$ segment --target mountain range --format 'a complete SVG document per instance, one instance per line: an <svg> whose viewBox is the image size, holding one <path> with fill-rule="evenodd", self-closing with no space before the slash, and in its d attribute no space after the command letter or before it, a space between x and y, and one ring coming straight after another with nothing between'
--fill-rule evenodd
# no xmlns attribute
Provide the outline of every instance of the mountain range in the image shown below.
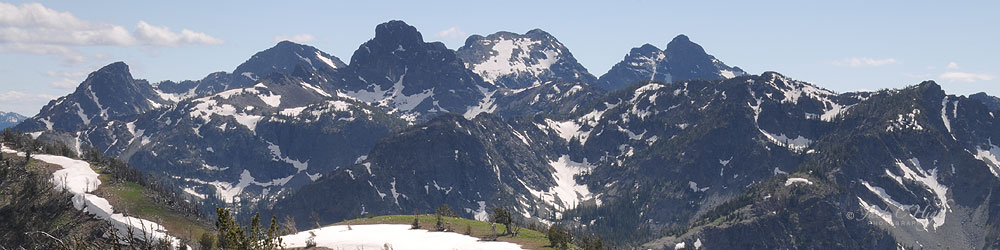
<svg viewBox="0 0 1000 250"><path fill-rule="evenodd" d="M3 129L7 128L12 127L18 124L22 121L28 118L24 116L17 113L11 112L6 112L0 111L0 129Z"/></svg>
<svg viewBox="0 0 1000 250"><path fill-rule="evenodd" d="M649 43L633 49L607 73L597 77L588 72L555 37L539 29L471 36L457 51L424 39L418 29L398 20L377 25L374 38L360 45L348 63L313 47L285 41L256 54L230 72L215 72L200 80L151 82L133 78L126 63L115 62L90 74L73 93L50 102L39 113L13 128L41 139L62 142L81 152L90 148L124 160L145 173L175 181L191 201L269 215L287 215L303 226L317 218L322 225L364 215L427 213L446 203L463 217L485 219L493 208L504 207L524 223L559 224L604 237L620 247L663 249L692 248L1000 248L1000 218L991 191L1000 190L1000 148L990 138L1000 136L999 99L983 94L960 96L947 94L930 80L904 89L838 93L770 71L755 76L727 65L681 34L661 49Z"/></svg>

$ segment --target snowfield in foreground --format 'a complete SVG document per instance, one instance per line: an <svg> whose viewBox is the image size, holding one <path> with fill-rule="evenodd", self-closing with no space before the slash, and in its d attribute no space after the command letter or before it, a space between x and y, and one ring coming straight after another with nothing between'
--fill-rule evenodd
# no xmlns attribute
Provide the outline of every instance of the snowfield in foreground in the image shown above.
<svg viewBox="0 0 1000 250"><path fill-rule="evenodd" d="M93 170L87 162L61 156L37 154L32 156L33 159L60 166L63 168L53 173L51 181L56 187L65 189L74 195L72 201L75 208L94 215L98 218L106 220L112 223L121 236L127 237L128 231L132 231L135 238L143 240L149 238L156 240L167 239L174 247L179 245L179 239L167 235L166 230L160 225L151 221L114 213L108 200L89 193L97 189L101 182L98 178L98 174ZM25 153L6 148L5 144L2 148L2 153L13 153L24 158Z"/></svg>
<svg viewBox="0 0 1000 250"><path fill-rule="evenodd" d="M286 248L303 247L311 232L316 234L315 240L318 247L326 247L334 249L383 249L386 243L396 250L425 250L438 249L449 250L454 249L473 250L477 249L490 250L522 249L518 244L504 242L491 242L481 241L477 238L456 233L444 232L432 232L420 229L411 230L410 225L386 224L378 224L374 225L357 225L351 226L353 230L348 230L348 226L332 226L300 232L296 234L281 237Z"/></svg>

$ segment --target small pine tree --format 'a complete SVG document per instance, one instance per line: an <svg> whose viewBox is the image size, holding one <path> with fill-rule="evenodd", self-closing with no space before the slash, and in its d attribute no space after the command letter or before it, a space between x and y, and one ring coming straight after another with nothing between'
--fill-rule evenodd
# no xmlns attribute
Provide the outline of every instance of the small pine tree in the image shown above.
<svg viewBox="0 0 1000 250"><path fill-rule="evenodd" d="M282 233L284 234L294 234L298 233L296 224L294 219L290 216L286 215L283 220L282 226L280 226L286 230Z"/></svg>
<svg viewBox="0 0 1000 250"><path fill-rule="evenodd" d="M310 215L311 222L314 224L315 228L320 228L321 226L320 220L321 221L319 214L314 211L312 211Z"/></svg>
<svg viewBox="0 0 1000 250"><path fill-rule="evenodd" d="M511 226L513 222L510 214L505 208L498 207L493 210L493 214L491 216L491 222L497 223L505 225L505 235L509 235L513 234Z"/></svg>
<svg viewBox="0 0 1000 250"><path fill-rule="evenodd" d="M562 227L558 225L552 225L549 229L546 235L550 242L550 246L557 249L567 249L570 238L568 232Z"/></svg>
<svg viewBox="0 0 1000 250"><path fill-rule="evenodd" d="M237 222L228 209L221 208L217 208L217 212L218 218L216 224L219 231L218 242L221 249L274 249L281 248L281 238L279 237L280 227L276 221L276 217L272 217L270 227L265 231L261 225L258 212L252 217L250 225L244 227Z"/></svg>
<svg viewBox="0 0 1000 250"><path fill-rule="evenodd" d="M436 214L436 219L435 230L440 231L444 231L445 229L444 224L443 226L442 215L439 213Z"/></svg>
<svg viewBox="0 0 1000 250"><path fill-rule="evenodd" d="M581 240L580 247L584 250L601 250L605 249L603 242L603 239L599 236L592 235L588 235Z"/></svg>
<svg viewBox="0 0 1000 250"><path fill-rule="evenodd" d="M202 234L199 240L199 244L203 250L208 250L215 249L217 242L215 235L207 232Z"/></svg>
<svg viewBox="0 0 1000 250"><path fill-rule="evenodd" d="M228 209L221 208L217 208L217 217L216 226L218 229L218 246L223 249L235 249L248 248L248 246L243 246L242 243L245 242L245 237L244 230L236 222L234 218Z"/></svg>
<svg viewBox="0 0 1000 250"><path fill-rule="evenodd" d="M317 244L315 240L316 235L314 232L310 231L309 233L310 235L307 239L305 243L306 243L306 248L313 248L317 246Z"/></svg>
<svg viewBox="0 0 1000 250"><path fill-rule="evenodd" d="M414 216L413 221L411 225L411 229L418 229L420 228L419 224L418 213L415 209L414 214Z"/></svg>

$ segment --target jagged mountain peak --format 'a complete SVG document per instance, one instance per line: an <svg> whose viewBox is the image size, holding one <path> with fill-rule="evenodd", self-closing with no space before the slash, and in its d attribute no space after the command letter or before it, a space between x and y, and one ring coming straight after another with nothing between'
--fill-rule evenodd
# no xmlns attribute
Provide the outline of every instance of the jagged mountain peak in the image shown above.
<svg viewBox="0 0 1000 250"><path fill-rule="evenodd" d="M305 67L308 71L317 72L330 72L347 67L345 63L335 56L331 55L311 46L288 41L281 41L271 47L256 53L234 69L232 73L222 72L214 72L199 80L189 80L177 82L169 81L164 81L156 84L156 90L175 101L214 94L228 89L241 88L252 86L260 78L276 72L286 74L296 74L296 68Z"/></svg>
<svg viewBox="0 0 1000 250"><path fill-rule="evenodd" d="M552 37L549 33L539 28L534 28L536 29L528 30L530 31L526 32L526 35L538 35Z"/></svg>
<svg viewBox="0 0 1000 250"><path fill-rule="evenodd" d="M700 79L708 80L727 79L746 74L741 68L728 66L708 53L699 45L691 41L688 36L682 34L677 36L668 43L666 49L660 50L655 46L647 44L632 49L623 60L614 66L598 80L598 85L607 90L617 90L633 84L652 81L667 82Z"/></svg>
<svg viewBox="0 0 1000 250"><path fill-rule="evenodd" d="M114 89L123 88L129 88L133 89L137 88L134 80L128 65L122 61L118 61L107 65L89 74L85 81L82 82L77 88L75 93L82 94L86 94L83 92L91 91L95 93L100 92L113 92Z"/></svg>
<svg viewBox="0 0 1000 250"><path fill-rule="evenodd" d="M419 44L424 42L421 33L414 27L400 20L393 20L388 22L383 23L376 26L374 41L389 41L402 44Z"/></svg>
<svg viewBox="0 0 1000 250"><path fill-rule="evenodd" d="M969 96L970 99L977 100L987 106L990 110L995 111L1000 111L1000 98L986 94L985 92L978 92L980 93L973 94Z"/></svg>
<svg viewBox="0 0 1000 250"><path fill-rule="evenodd" d="M696 43L692 42L688 36L681 34L675 37L669 42L664 50L669 54L679 54L693 56L700 56L702 57L709 56L702 46Z"/></svg>
<svg viewBox="0 0 1000 250"><path fill-rule="evenodd" d="M692 42L691 42L689 37L683 34L679 34L673 38L670 43L694 43Z"/></svg>
<svg viewBox="0 0 1000 250"><path fill-rule="evenodd" d="M108 73L113 73L120 72L129 73L129 67L125 62L121 61L117 61L109 64L103 67L96 71L97 72Z"/></svg>
<svg viewBox="0 0 1000 250"><path fill-rule="evenodd" d="M594 82L596 79L580 64L576 60L568 49L552 35L540 29L534 29L522 34L504 31L494 33L487 36L475 35L469 37L464 46L458 49L457 53L469 69L483 77L485 81L499 87L518 89L554 80Z"/></svg>
<svg viewBox="0 0 1000 250"><path fill-rule="evenodd" d="M128 65L123 62L114 62L92 73L77 87L73 93L49 102L36 116L17 126L16 130L25 131L58 130L63 131L71 131L97 123L112 119L136 115L159 107L170 102L161 98L147 81L139 79L134 79L129 70Z"/></svg>
<svg viewBox="0 0 1000 250"><path fill-rule="evenodd" d="M384 107L392 111L405 113L410 121L428 118L440 113L451 112L461 113L481 100L484 93L492 90L491 86L483 83L482 79L464 67L462 60L457 57L454 51L449 49L439 42L426 43L417 29L401 21L391 21L377 26L375 37L361 45L353 54L350 64L340 77L343 82L341 87L347 94L369 103Z"/></svg>
<svg viewBox="0 0 1000 250"><path fill-rule="evenodd" d="M920 88L925 88L934 91L934 90L939 91L943 91L941 88L941 86L933 80L926 80L928 81L924 81L919 84Z"/></svg>
<svg viewBox="0 0 1000 250"><path fill-rule="evenodd" d="M371 67L380 68L384 68L384 65L380 65L376 62L387 60L392 60L398 62L405 61L402 59L424 52L429 49L433 50L438 48L427 48L421 34L416 28L398 20L393 20L376 26L375 35L374 37L360 46L354 53L351 59L350 67L363 70Z"/></svg>
<svg viewBox="0 0 1000 250"><path fill-rule="evenodd" d="M245 75L252 79L264 75L274 72L288 73L292 73L296 66L300 65L304 65L308 66L314 70L333 70L345 67L347 66L338 58L321 51L312 46L300 44L288 41L282 41L270 48L255 54L245 62L237 67L232 73L236 75ZM252 75L246 75L248 73Z"/></svg>
<svg viewBox="0 0 1000 250"><path fill-rule="evenodd" d="M789 82L794 81L793 79L789 78L782 74L777 72L771 71L766 71L762 73L758 76L763 80L762 82L774 83Z"/></svg>
<svg viewBox="0 0 1000 250"><path fill-rule="evenodd" d="M630 50L630 54L643 55L649 55L658 53L662 53L663 51L654 45L647 43L643 45L642 46L633 48Z"/></svg>
<svg viewBox="0 0 1000 250"><path fill-rule="evenodd" d="M677 35L667 46L665 50L666 60L671 64L671 75L673 75L675 80L686 79L705 79L711 76L716 75L723 78L730 78L744 74L743 71L737 68L730 68L706 52L703 47L693 42L686 35ZM719 72L705 72L705 69L715 69Z"/></svg>

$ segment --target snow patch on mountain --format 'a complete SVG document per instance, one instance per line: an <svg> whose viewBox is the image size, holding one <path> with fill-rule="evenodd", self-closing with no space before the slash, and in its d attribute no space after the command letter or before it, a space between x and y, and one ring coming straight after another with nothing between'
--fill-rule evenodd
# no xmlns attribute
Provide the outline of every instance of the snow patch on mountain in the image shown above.
<svg viewBox="0 0 1000 250"><path fill-rule="evenodd" d="M227 104L219 104L216 98L228 99L234 95L247 94L260 94L255 88L246 88L244 89L237 89L225 91L212 96L205 97L193 100L194 103L198 103L188 112L192 118L200 118L204 120L206 124L211 122L213 115L233 117L237 122L252 131L256 130L256 124L264 117L256 115L252 115L238 111L233 105Z"/></svg>
<svg viewBox="0 0 1000 250"><path fill-rule="evenodd" d="M731 70L720 70L719 74L726 79L736 78L736 74Z"/></svg>
<svg viewBox="0 0 1000 250"><path fill-rule="evenodd" d="M975 158L985 163L991 172L993 174L1000 179L1000 147L993 145L990 138L988 145L976 147L976 151L973 155Z"/></svg>
<svg viewBox="0 0 1000 250"><path fill-rule="evenodd" d="M921 109L913 109L910 113L904 114L898 114L897 119L888 121L889 125L886 129L887 132L893 132L907 130L921 131L924 130L923 126L918 123L916 117L921 113Z"/></svg>
<svg viewBox="0 0 1000 250"><path fill-rule="evenodd" d="M947 131L951 137L955 140L957 140L952 130L952 124L951 120L948 115L947 108L949 103L951 103L953 107L952 114L953 116L957 117L958 101L950 102L947 96L942 99L941 118L944 125Z"/></svg>
<svg viewBox="0 0 1000 250"><path fill-rule="evenodd" d="M802 183L807 185L811 185L814 183L808 179L796 177L791 177L793 178L788 178L785 183L785 186L789 186L794 184L797 183Z"/></svg>
<svg viewBox="0 0 1000 250"><path fill-rule="evenodd" d="M467 208L464 210L468 213L469 213L473 214L473 218L479 221L488 221L489 219L489 214L486 208L486 202L484 201L477 201L478 206L479 207L475 209ZM439 190L443 190L439 187L438 188ZM435 181L435 186L437 186L437 184ZM450 191L450 188L447 190Z"/></svg>
<svg viewBox="0 0 1000 250"><path fill-rule="evenodd" d="M589 189L586 185L578 184L574 177L587 171L593 170L596 166L586 162L581 163L570 160L569 155L562 155L557 160L548 162L553 169L552 177L557 185L549 187L546 191L538 191L526 186L531 194L536 197L540 197L543 201L563 209L568 209L578 206L581 202L594 198Z"/></svg>
<svg viewBox="0 0 1000 250"><path fill-rule="evenodd" d="M428 89L416 94L408 95L402 93L405 86L403 83L409 69L404 67L404 73L399 76L394 85L385 90L379 85L374 85L372 90L364 89L346 92L346 94L363 102L370 103L376 106L391 108L390 113L402 112L403 113L408 113L414 110L416 106L423 102L429 98L434 99L434 88ZM402 115L411 122L415 121L416 117L414 114Z"/></svg>
<svg viewBox="0 0 1000 250"><path fill-rule="evenodd" d="M304 171L308 169L308 159L305 163L300 161L291 159L291 158L286 156L282 156L282 151L281 153L280 147L270 142L267 142L268 148L271 152L273 160L285 162L290 164L300 172Z"/></svg>
<svg viewBox="0 0 1000 250"><path fill-rule="evenodd" d="M315 52L317 58L324 63L330 66L331 68L336 69L339 67L333 62L333 60L323 55L321 51L317 50Z"/></svg>
<svg viewBox="0 0 1000 250"><path fill-rule="evenodd" d="M193 188L187 187L188 188L184 188L183 191L188 194L199 199L206 199L208 195L202 194L194 190Z"/></svg>
<svg viewBox="0 0 1000 250"><path fill-rule="evenodd" d="M897 159L894 164L903 172L903 176L897 176L888 171L885 173L898 182L900 185L906 187L902 180L903 178L913 181L925 187L931 193L935 195L934 205L940 209L934 215L927 218L917 219L917 221L923 225L922 229L927 230L931 228L936 229L945 223L947 213L951 210L949 205L947 196L948 188L942 184L937 179L937 170L936 168L926 172L921 166L919 160L915 158L911 158L905 162Z"/></svg>
<svg viewBox="0 0 1000 250"><path fill-rule="evenodd" d="M497 105L495 104L496 98L497 90L484 93L484 97L477 105L469 107L463 115L465 118L470 120L474 118L478 115L482 113L493 113L497 109ZM483 88L479 87L481 92L487 91Z"/></svg>
<svg viewBox="0 0 1000 250"><path fill-rule="evenodd" d="M288 116L297 116L306 108L304 105L303 107L289 108L279 111L280 116L281 115Z"/></svg>
<svg viewBox="0 0 1000 250"><path fill-rule="evenodd" d="M237 202L238 197L237 196L241 194L245 188L251 185L255 185L263 187L278 186L283 186L294 177L294 174L289 176L272 180L268 182L259 182L254 178L249 170L244 169L240 176L239 180L234 186L232 183L221 181L217 181L207 182L196 179L189 178L185 179L187 181L214 186L217 193L223 201L231 203Z"/></svg>
<svg viewBox="0 0 1000 250"><path fill-rule="evenodd" d="M490 57L478 64L470 64L466 67L483 77L486 82L495 84L498 78L508 75L524 73L537 77L547 71L559 58L560 52L556 50L550 49L541 50L541 54L545 57L533 62L530 52L534 51L532 47L540 45L541 41L534 40L529 38L519 38L509 39L501 37L496 41L487 40L481 41L485 47L492 45L492 51L490 51Z"/></svg>
<svg viewBox="0 0 1000 250"><path fill-rule="evenodd" d="M586 137L582 131L581 133L581 126L574 121L561 121L563 122L555 121L550 119L546 119L545 121L548 129L554 131L562 138L567 141L569 141L575 137L583 141Z"/></svg>
<svg viewBox="0 0 1000 250"><path fill-rule="evenodd" d="M859 197L858 196L859 205L870 215L874 215L875 217L880 219L891 226L895 226L893 221L891 212L883 209L875 205L868 203Z"/></svg>
<svg viewBox="0 0 1000 250"><path fill-rule="evenodd" d="M766 131L762 129L758 129L767 139L776 144L780 146L785 147L793 151L798 152L803 152L811 145L813 141L800 135L795 138L791 138L783 134L773 134Z"/></svg>
<svg viewBox="0 0 1000 250"><path fill-rule="evenodd" d="M328 98L332 97L332 95L325 91L311 84L303 82L300 82L300 85L315 92L320 95Z"/></svg>
<svg viewBox="0 0 1000 250"><path fill-rule="evenodd" d="M271 93L267 93L269 94L262 94L258 96L260 100L264 102L266 104L272 107L279 107L281 103L281 97L282 96Z"/></svg>
<svg viewBox="0 0 1000 250"><path fill-rule="evenodd" d="M689 188L694 192L704 192L710 189L710 187L699 188L698 184L697 183L693 181L689 181L688 184L689 184Z"/></svg>

